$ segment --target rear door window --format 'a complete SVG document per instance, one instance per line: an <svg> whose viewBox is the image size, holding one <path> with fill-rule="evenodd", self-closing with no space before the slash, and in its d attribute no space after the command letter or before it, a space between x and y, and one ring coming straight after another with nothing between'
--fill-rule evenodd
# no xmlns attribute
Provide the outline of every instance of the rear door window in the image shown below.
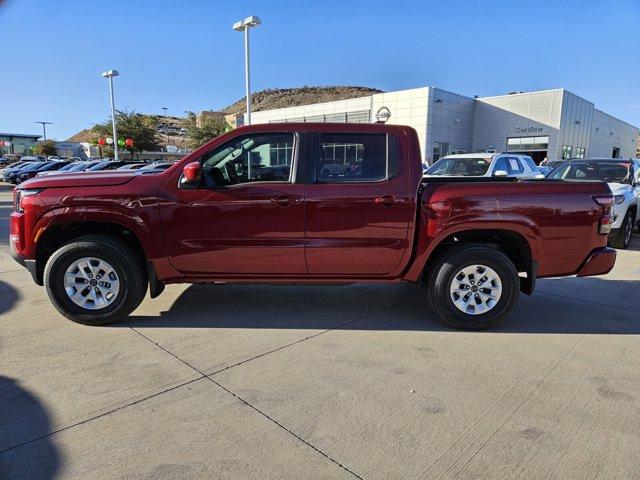
<svg viewBox="0 0 640 480"><path fill-rule="evenodd" d="M338 133L323 133L318 136L319 140L316 167L316 177L317 181L328 183L343 182L374 182L392 178L398 174L399 165L397 140L394 135L380 134Z"/></svg>

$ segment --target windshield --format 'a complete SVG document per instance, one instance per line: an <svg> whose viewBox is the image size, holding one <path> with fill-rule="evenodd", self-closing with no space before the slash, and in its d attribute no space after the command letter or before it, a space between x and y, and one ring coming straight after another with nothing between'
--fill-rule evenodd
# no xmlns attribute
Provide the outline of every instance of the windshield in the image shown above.
<svg viewBox="0 0 640 480"><path fill-rule="evenodd" d="M150 164L139 169L142 171L146 171L155 170L161 171L159 170L164 170L170 167L173 164L167 163L158 163L154 164Z"/></svg>
<svg viewBox="0 0 640 480"><path fill-rule="evenodd" d="M100 162L93 166L87 169L87 171L98 171L103 169L109 165L109 162L107 161L102 161L104 162Z"/></svg>
<svg viewBox="0 0 640 480"><path fill-rule="evenodd" d="M627 162L567 162L567 164L557 167L547 178L554 179L597 180L612 183L631 183L632 176L631 163Z"/></svg>
<svg viewBox="0 0 640 480"><path fill-rule="evenodd" d="M59 169L59 171L67 171L72 169L78 165L75 163L71 163L69 164L68 164Z"/></svg>
<svg viewBox="0 0 640 480"><path fill-rule="evenodd" d="M444 157L431 166L425 173L427 175L460 176L482 176L486 174L492 161L481 157L475 157L471 158L467 157L463 158L457 157Z"/></svg>

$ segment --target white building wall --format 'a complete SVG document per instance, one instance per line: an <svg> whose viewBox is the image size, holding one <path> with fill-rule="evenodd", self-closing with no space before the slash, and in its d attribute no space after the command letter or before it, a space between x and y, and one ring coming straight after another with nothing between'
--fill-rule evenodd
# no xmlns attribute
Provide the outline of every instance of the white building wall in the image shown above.
<svg viewBox="0 0 640 480"><path fill-rule="evenodd" d="M457 152L471 152L473 145L473 131L475 104L474 99L437 88L431 87L429 91L427 114L426 145L423 155L426 149L426 158L430 164L433 160L434 144L438 141L441 145L445 143L449 145L446 153Z"/></svg>
<svg viewBox="0 0 640 480"><path fill-rule="evenodd" d="M427 146L427 106L429 102L430 91L429 87L420 88L376 94L372 95L372 121L375 121L375 113L383 106L388 108L391 112L391 116L387 123L398 125L407 125L412 127L416 130L420 143L423 161L424 159Z"/></svg>
<svg viewBox="0 0 640 480"><path fill-rule="evenodd" d="M567 91L563 91L562 110L557 144L554 150L549 149L549 158L553 158L562 159L563 146L571 147L570 153L570 157L574 158L578 156L578 149L585 149L584 157L589 156L589 145L592 126L594 107L592 103Z"/></svg>
<svg viewBox="0 0 640 480"><path fill-rule="evenodd" d="M526 137L549 136L549 159L556 159L551 155L558 150L558 132L560 125L563 102L563 89L478 98L476 102L474 121L473 146L473 151L483 151L492 150L498 152L507 151L507 139L511 137Z"/></svg>
<svg viewBox="0 0 640 480"><path fill-rule="evenodd" d="M596 158L611 158L614 146L620 148L620 158L633 158L636 154L636 146L638 141L639 129L599 110L594 109L590 137L590 141L587 153L589 157Z"/></svg>

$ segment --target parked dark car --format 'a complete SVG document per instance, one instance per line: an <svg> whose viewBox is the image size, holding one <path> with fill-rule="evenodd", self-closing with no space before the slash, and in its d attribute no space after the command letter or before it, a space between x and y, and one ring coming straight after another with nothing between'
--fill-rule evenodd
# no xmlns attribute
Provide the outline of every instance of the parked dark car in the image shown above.
<svg viewBox="0 0 640 480"><path fill-rule="evenodd" d="M106 171L115 170L123 166L140 162L118 161L113 161L109 160L107 161L103 161L99 162L95 165L84 171L89 172Z"/></svg>
<svg viewBox="0 0 640 480"><path fill-rule="evenodd" d="M36 162L29 161L25 162L20 161L20 162L9 168L4 171L3 176L3 181L8 183L12 183L12 179L21 171L27 168L33 168L34 165L36 165Z"/></svg>
<svg viewBox="0 0 640 480"><path fill-rule="evenodd" d="M158 163L149 164L139 169L142 172L160 172L165 170L174 164L171 162L156 162Z"/></svg>
<svg viewBox="0 0 640 480"><path fill-rule="evenodd" d="M133 164L124 165L117 168L116 170L120 171L125 170L125 171L130 170L136 170L140 169L149 165L150 164L144 163L131 163Z"/></svg>
<svg viewBox="0 0 640 480"><path fill-rule="evenodd" d="M547 176L557 167L565 162L567 160L550 160L552 161L548 161L543 165L542 163L539 167L540 170L543 175Z"/></svg>
<svg viewBox="0 0 640 480"><path fill-rule="evenodd" d="M32 168L26 169L20 172L16 175L16 179L15 183L19 184L20 183L27 180L35 177L39 172L52 171L56 171L69 164L71 162L65 161L61 161L56 160L45 163L36 168Z"/></svg>
<svg viewBox="0 0 640 480"><path fill-rule="evenodd" d="M56 171L39 171L35 177L42 177L47 176L82 172L100 162L97 161L81 161L70 163Z"/></svg>

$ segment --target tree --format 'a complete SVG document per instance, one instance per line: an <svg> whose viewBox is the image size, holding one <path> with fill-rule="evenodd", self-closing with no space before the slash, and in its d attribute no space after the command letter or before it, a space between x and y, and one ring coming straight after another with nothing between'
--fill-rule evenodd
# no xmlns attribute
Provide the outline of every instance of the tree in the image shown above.
<svg viewBox="0 0 640 480"><path fill-rule="evenodd" d="M57 155L57 151L56 142L53 140L45 140L37 143L33 150L36 155L47 156L52 156Z"/></svg>
<svg viewBox="0 0 640 480"><path fill-rule="evenodd" d="M187 135L189 147L194 149L199 147L214 138L220 135L228 130L229 126L222 117L214 117L206 116L202 117L199 123L195 114L189 111L186 121Z"/></svg>
<svg viewBox="0 0 640 480"><path fill-rule="evenodd" d="M129 151L132 160L134 157L134 152L147 151L156 151L160 148L157 136L157 120L153 117L134 112L116 111L116 124L118 137L123 140L129 138L133 139L133 145L130 147L120 147L120 150L124 148ZM94 125L92 132L95 142L100 138L112 137L112 125L110 120L103 123ZM109 148L105 148L105 153L108 152ZM113 140L117 143L117 138Z"/></svg>

